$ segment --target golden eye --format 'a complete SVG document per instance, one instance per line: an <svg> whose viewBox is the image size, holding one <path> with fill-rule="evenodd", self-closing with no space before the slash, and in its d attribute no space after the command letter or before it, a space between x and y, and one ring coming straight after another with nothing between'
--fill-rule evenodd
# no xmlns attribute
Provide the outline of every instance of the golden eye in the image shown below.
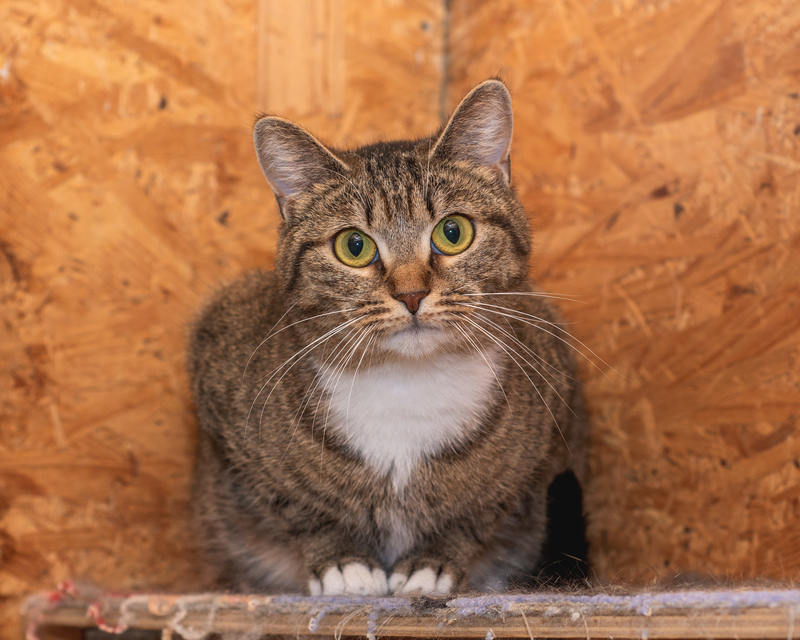
<svg viewBox="0 0 800 640"><path fill-rule="evenodd" d="M470 220L462 215L453 215L445 218L438 223L432 234L431 240L434 251L441 254L452 256L460 253L466 250L472 243L474 236L474 229Z"/></svg>
<svg viewBox="0 0 800 640"><path fill-rule="evenodd" d="M338 233L334 240L334 252L336 256L341 262L350 267L359 268L365 267L374 262L378 256L376 244L371 238L362 232L356 229L348 229Z"/></svg>

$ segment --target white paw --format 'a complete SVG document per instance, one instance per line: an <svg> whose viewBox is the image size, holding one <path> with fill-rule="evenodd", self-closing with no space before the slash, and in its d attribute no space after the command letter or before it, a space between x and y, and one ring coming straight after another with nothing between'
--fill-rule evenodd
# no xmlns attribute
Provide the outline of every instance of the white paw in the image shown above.
<svg viewBox="0 0 800 640"><path fill-rule="evenodd" d="M323 574L321 580L313 579L309 580L309 591L312 596L345 595L386 595L388 591L388 585L385 572L380 568L371 569L362 563L356 562L344 565L341 569L337 566L330 567Z"/></svg>
<svg viewBox="0 0 800 640"><path fill-rule="evenodd" d="M439 575L431 568L427 567L413 572L410 577L400 573L393 573L388 582L389 592L395 594L415 594L435 596L449 595L453 587L453 578L449 573L443 572Z"/></svg>

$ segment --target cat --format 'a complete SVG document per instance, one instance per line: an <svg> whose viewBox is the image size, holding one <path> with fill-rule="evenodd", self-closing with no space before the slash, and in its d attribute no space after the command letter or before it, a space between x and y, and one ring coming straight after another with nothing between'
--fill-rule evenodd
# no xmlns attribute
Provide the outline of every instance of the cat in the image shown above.
<svg viewBox="0 0 800 640"><path fill-rule="evenodd" d="M276 197L282 218L274 270L250 272L217 292L191 329L188 364L199 425L199 447L193 493L194 522L207 558L222 585L242 590L330 595L444 595L467 590L492 591L585 575L586 548L580 492L587 466L587 429L582 396L566 334L548 300L529 283L530 225L511 183L510 156L513 122L510 95L501 80L488 80L470 91L438 134L425 139L375 143L353 150L329 149L301 127L279 117L261 116L253 130L259 164Z"/></svg>

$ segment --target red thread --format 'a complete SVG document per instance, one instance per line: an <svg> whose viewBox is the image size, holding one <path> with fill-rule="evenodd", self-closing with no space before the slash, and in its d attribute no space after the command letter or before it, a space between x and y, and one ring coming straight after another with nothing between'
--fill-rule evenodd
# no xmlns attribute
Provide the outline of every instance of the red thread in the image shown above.
<svg viewBox="0 0 800 640"><path fill-rule="evenodd" d="M58 584L58 589L62 594L70 596L74 598L79 598L79 593L78 589L73 580L69 579Z"/></svg>
<svg viewBox="0 0 800 640"><path fill-rule="evenodd" d="M90 605L87 610L87 615L92 618L92 619L99 629L107 633L117 634L121 633L127 629L127 625L123 622L113 625L108 624L101 614L99 603L95 602Z"/></svg>
<svg viewBox="0 0 800 640"><path fill-rule="evenodd" d="M38 634L38 628L41 621L41 612L36 618L30 619L26 629L26 633L25 636L26 640L40 640Z"/></svg>

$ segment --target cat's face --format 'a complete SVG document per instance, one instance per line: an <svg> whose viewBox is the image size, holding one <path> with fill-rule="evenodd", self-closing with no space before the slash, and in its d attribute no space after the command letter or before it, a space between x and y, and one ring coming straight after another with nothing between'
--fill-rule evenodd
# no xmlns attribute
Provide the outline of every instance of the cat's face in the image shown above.
<svg viewBox="0 0 800 640"><path fill-rule="evenodd" d="M366 351L386 357L417 358L443 352L464 352L491 345L493 329L475 315L473 305L482 294L514 290L525 280L530 249L528 221L509 185L508 156L511 133L511 114L507 91L498 81L480 85L464 100L440 136L415 142L382 143L347 152L329 151L308 134L282 119L264 118L256 125L256 143L262 167L276 194L285 222L280 235L276 265L292 317L303 316L309 339L326 343L319 352L355 368Z"/></svg>

